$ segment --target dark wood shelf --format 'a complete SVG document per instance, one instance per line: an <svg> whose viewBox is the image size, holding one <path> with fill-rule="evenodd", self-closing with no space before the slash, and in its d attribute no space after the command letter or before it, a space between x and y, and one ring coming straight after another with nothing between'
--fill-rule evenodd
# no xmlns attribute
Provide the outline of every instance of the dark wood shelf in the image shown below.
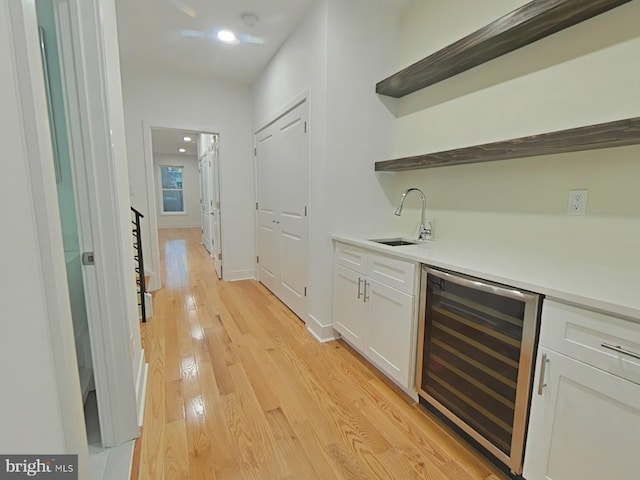
<svg viewBox="0 0 640 480"><path fill-rule="evenodd" d="M518 138L502 141L392 160L375 162L375 171L394 172L463 164L478 163L492 161L571 152L640 144L640 117L628 119Z"/></svg>
<svg viewBox="0 0 640 480"><path fill-rule="evenodd" d="M376 93L399 98L453 76L550 35L629 2L631 0L535 0L498 19L480 29L376 84Z"/></svg>

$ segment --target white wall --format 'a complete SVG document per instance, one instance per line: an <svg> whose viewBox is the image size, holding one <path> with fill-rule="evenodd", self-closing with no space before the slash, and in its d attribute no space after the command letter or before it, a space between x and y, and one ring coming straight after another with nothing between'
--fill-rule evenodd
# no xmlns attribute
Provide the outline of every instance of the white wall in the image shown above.
<svg viewBox="0 0 640 480"><path fill-rule="evenodd" d="M225 264L225 277L232 279L251 278L255 275L254 213L255 205L253 189L247 187L253 185L253 162L250 88L246 86L184 76L180 76L179 72L159 72L140 70L134 65L123 65L123 82L130 178L132 194L131 203L146 215L143 233L145 260L154 275L159 274L157 239L155 230L156 206L148 204L147 176L152 164L146 165L145 153L150 156L150 127L161 127L220 133L221 206L222 228ZM149 219L153 224L151 229Z"/></svg>
<svg viewBox="0 0 640 480"><path fill-rule="evenodd" d="M157 220L159 228L196 228L201 226L200 191L200 185L197 156L159 154L155 153L153 158L154 162L155 177L159 189L160 187L160 166L178 166L183 167L183 191L185 208L186 214L162 214L162 195L157 195Z"/></svg>
<svg viewBox="0 0 640 480"><path fill-rule="evenodd" d="M375 96L374 85L384 71L393 65L395 46L396 11L384 2L320 0L314 4L287 41L253 85L254 105L254 131L263 126L287 105L305 91L310 91L311 156L310 218L310 294L308 327L318 338L332 337L332 288L333 278L331 234L336 231L363 232L392 220L392 210L386 197L392 193L393 184L388 180L382 188L373 173L373 161L376 155L392 155L394 118ZM381 210L391 212L387 220Z"/></svg>
<svg viewBox="0 0 640 480"><path fill-rule="evenodd" d="M326 280L322 263L326 261L326 240L329 220L326 213L327 198L326 172L327 116L327 4L325 0L319 0L310 8L296 28L253 85L254 133L273 120L281 110L303 94L308 93L310 102L309 109L310 147L310 193L309 226L310 250L309 319L304 319L309 327L318 330L326 322L323 318L326 306L321 303L329 301L322 292L322 282Z"/></svg>
<svg viewBox="0 0 640 480"><path fill-rule="evenodd" d="M431 152L632 117L640 116L640 98L637 93L640 76L639 63L631 60L640 57L640 2L631 2L609 12L406 97L399 102L395 153L398 157ZM640 191L636 184L640 176L639 147L634 146L472 165L438 168L390 175L397 180L397 192L414 185L423 188L428 198L428 205L436 219L435 238L462 241L472 239L475 244L511 249L517 244L522 254L547 256L606 265L612 269L640 270L640 259L628 238L640 236ZM526 2L496 0L488 2L438 0L429 2L414 2L402 17L398 68L404 67ZM589 189L589 203L586 217L570 217L565 214L569 189ZM402 216L406 233L417 231L419 214L407 212Z"/></svg>
<svg viewBox="0 0 640 480"><path fill-rule="evenodd" d="M328 229L323 234L322 277L319 288L322 289L323 325L332 324L333 246L329 236L336 232L365 235L378 231L391 229L395 221L394 208L391 204L394 190L393 179L386 176L380 177L375 174L373 165L375 158L392 156L395 119L393 115L377 97L374 85L395 62L398 14L395 6L383 1L359 0L348 1L330 0L329 4L328 27L328 95L327 176L322 197L327 204Z"/></svg>
<svg viewBox="0 0 640 480"><path fill-rule="evenodd" d="M42 75L40 64L34 4L4 3L0 6L0 103L0 140L5 158L10 158L12 167L5 172L5 182L0 191L2 205L11 205L4 214L5 227L0 242L0 270L11 273L10 281L5 281L0 292L2 315L0 322L0 376L2 383L2 395L0 449L3 453L76 453L80 455L81 475L86 474L87 447L84 433L79 381L77 375L70 306L67 292L62 235L56 201L56 192ZM54 351L54 343L62 348ZM60 372L68 372L67 376L61 377ZM8 20L10 10L14 21ZM42 199L52 200L42 205Z"/></svg>

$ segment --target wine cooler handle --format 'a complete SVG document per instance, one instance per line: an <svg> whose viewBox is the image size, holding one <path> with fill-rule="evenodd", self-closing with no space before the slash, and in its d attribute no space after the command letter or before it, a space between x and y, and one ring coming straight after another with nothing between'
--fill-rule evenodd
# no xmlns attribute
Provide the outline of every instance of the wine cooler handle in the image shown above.
<svg viewBox="0 0 640 480"><path fill-rule="evenodd" d="M540 374L537 392L539 396L543 394L543 390L547 385L545 382L545 377L546 367L549 362L549 360L547 356L547 354L542 354L541 361Z"/></svg>

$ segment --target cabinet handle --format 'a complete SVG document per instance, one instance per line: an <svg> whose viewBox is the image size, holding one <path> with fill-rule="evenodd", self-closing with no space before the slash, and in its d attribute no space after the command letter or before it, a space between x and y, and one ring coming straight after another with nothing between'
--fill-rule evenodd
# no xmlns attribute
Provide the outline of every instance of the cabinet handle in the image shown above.
<svg viewBox="0 0 640 480"><path fill-rule="evenodd" d="M547 356L547 354L542 354L541 361L540 375L539 380L537 392L539 396L543 394L543 389L548 385L544 382L545 378L546 367L549 362L549 360Z"/></svg>
<svg viewBox="0 0 640 480"><path fill-rule="evenodd" d="M369 298L369 296L367 292L367 289L370 284L365 279L364 284L364 300L365 304L366 302Z"/></svg>
<svg viewBox="0 0 640 480"><path fill-rule="evenodd" d="M361 287L362 280L359 276L358 281L358 292L357 297L359 300L362 296Z"/></svg>
<svg viewBox="0 0 640 480"><path fill-rule="evenodd" d="M631 351L626 349L619 345L613 345L602 341L601 346L603 347L625 355L627 355L637 359L640 359L640 354Z"/></svg>

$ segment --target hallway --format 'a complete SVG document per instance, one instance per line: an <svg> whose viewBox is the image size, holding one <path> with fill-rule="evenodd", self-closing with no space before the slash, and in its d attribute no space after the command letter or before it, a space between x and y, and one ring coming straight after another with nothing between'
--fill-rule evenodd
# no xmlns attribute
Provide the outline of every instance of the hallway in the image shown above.
<svg viewBox="0 0 640 480"><path fill-rule="evenodd" d="M154 294L154 316L142 328L142 339L149 364L149 378L139 467L141 480L198 479L324 480L339 479L497 479L495 468L441 428L438 422L404 399L341 341L319 344L309 335L302 322L263 286L253 281L221 283L214 273L212 260L200 243L200 229L164 229L159 231L163 288Z"/></svg>

